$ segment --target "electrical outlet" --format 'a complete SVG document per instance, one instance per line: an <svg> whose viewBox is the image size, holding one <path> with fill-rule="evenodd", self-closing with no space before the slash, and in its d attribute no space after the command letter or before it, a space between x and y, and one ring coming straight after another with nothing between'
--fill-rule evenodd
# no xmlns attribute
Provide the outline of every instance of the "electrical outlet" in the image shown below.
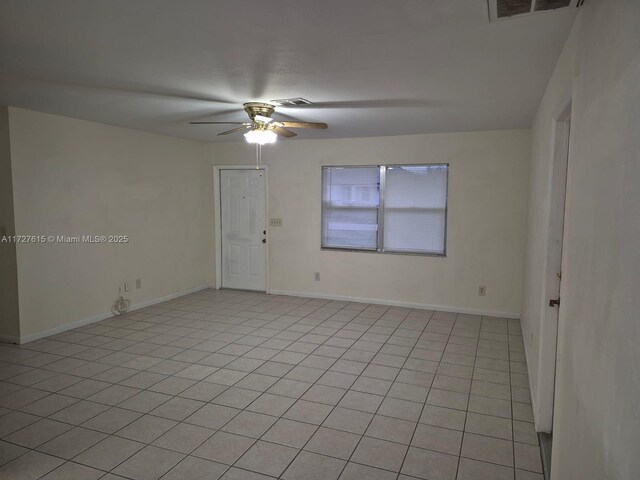
<svg viewBox="0 0 640 480"><path fill-rule="evenodd" d="M282 227L283 225L283 219L281 218L271 218L270 221L270 226L273 227Z"/></svg>
<svg viewBox="0 0 640 480"><path fill-rule="evenodd" d="M486 296L486 286L479 286L478 291L478 295L481 296Z"/></svg>
<svg viewBox="0 0 640 480"><path fill-rule="evenodd" d="M320 281L320 272L315 272L315 277L314 275L315 281Z"/></svg>
<svg viewBox="0 0 640 480"><path fill-rule="evenodd" d="M136 289L140 289L142 285L141 280L142 279L136 279Z"/></svg>
<svg viewBox="0 0 640 480"><path fill-rule="evenodd" d="M125 281L123 287L124 291L127 292L129 291L129 282Z"/></svg>

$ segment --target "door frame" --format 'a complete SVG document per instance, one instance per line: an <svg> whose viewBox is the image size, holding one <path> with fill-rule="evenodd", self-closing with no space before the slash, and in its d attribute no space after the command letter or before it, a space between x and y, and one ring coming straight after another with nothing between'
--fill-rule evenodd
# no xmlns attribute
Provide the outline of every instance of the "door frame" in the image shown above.
<svg viewBox="0 0 640 480"><path fill-rule="evenodd" d="M570 91L553 113L551 146L551 167L549 173L549 197L547 222L546 251L543 271L542 306L539 359L538 363L537 408L536 431L550 433L553 429L553 421L556 371L561 354L561 345L558 341L564 302L557 307L549 307L549 299L555 298L557 286L553 279L557 269L552 263L558 263L563 277L567 276L564 268L565 256L562 249L566 239L565 223L567 206L567 187L569 164L571 112L572 106L572 96ZM562 207L562 228L558 222L558 209ZM562 241L558 246L553 241L560 233ZM561 194L564 201L559 205ZM562 277L560 285L560 293L562 290Z"/></svg>
<svg viewBox="0 0 640 480"><path fill-rule="evenodd" d="M214 253L215 267L215 288L218 289L222 288L222 255L221 212L221 171L226 170L263 170L265 175L265 228L267 241L265 251L265 293L269 293L269 249L270 239L268 209L269 190L268 173L268 165L262 165L258 167L255 165L214 165L213 170L213 194L214 216Z"/></svg>

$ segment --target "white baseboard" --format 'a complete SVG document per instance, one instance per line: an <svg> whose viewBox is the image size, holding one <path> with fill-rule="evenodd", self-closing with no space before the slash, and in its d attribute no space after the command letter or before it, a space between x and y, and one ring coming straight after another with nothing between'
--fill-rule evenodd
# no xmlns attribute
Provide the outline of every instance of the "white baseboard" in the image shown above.
<svg viewBox="0 0 640 480"><path fill-rule="evenodd" d="M275 290L271 290L267 293L274 295L281 295L343 301L374 304L395 306L440 311L497 317L519 319L520 315L516 313L468 308L444 305L437 305L399 301L384 299L323 294L304 292L298 292Z"/></svg>
<svg viewBox="0 0 640 480"><path fill-rule="evenodd" d="M274 295L281 295L353 302L386 305L397 306L438 311L445 311L458 313L508 318L520 318L518 313L497 311L458 307L454 306L398 301L386 299L320 294L308 292L299 292L276 290L271 290L267 293ZM0 342L7 343L24 344L66 331L113 317L112 312L108 312L82 319L29 335L21 336L0 335ZM211 288L218 288L214 285L203 285L193 288L131 305L130 311L134 311L196 292Z"/></svg>
<svg viewBox="0 0 640 480"><path fill-rule="evenodd" d="M526 361L528 382L529 386L532 412L534 423L534 428L536 432L541 432L540 417L536 404L537 384L533 389L535 379L531 372L531 367L529 351L530 347L527 340L528 334L528 329L522 328L525 359ZM527 325L521 325L522 327Z"/></svg>
<svg viewBox="0 0 640 480"><path fill-rule="evenodd" d="M0 343L5 343L16 344L20 343L20 337L18 336L4 335L0 335Z"/></svg>
<svg viewBox="0 0 640 480"><path fill-rule="evenodd" d="M23 344L37 340L69 330L97 322L114 316L112 312L108 312L75 321L46 330L32 334L18 337L14 336L0 336L0 341L8 343L14 343ZM160 303L203 290L210 288L209 285L201 285L196 287L142 302L132 304L129 311L133 311L141 309Z"/></svg>

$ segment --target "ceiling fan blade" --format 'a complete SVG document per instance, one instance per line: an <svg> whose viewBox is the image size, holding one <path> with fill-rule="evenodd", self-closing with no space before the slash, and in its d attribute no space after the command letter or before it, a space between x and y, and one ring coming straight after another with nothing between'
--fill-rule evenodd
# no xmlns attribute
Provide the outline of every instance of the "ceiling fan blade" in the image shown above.
<svg viewBox="0 0 640 480"><path fill-rule="evenodd" d="M286 109L291 110L296 109L300 110L307 109L337 109L342 108L346 109L369 108L411 108L440 107L444 105L434 101L425 99L372 99L368 100L333 101L325 102L314 102L310 104L292 105L277 105L278 110Z"/></svg>
<svg viewBox="0 0 640 480"><path fill-rule="evenodd" d="M234 100L186 90L163 88L153 88L148 85L128 84L107 84L103 83L85 84L24 76L4 76L3 80L25 84L42 85L59 89L94 92L117 95L131 95L141 97L157 98L171 100L227 104L238 104Z"/></svg>
<svg viewBox="0 0 640 480"><path fill-rule="evenodd" d="M286 121L284 122L279 122L283 127L290 128L306 128L323 129L327 129L328 127L327 123L313 122L302 122Z"/></svg>
<svg viewBox="0 0 640 480"><path fill-rule="evenodd" d="M205 121L191 121L190 124L218 124L233 125L231 124L240 125L250 125L250 123L248 122L225 122Z"/></svg>
<svg viewBox="0 0 640 480"><path fill-rule="evenodd" d="M248 127L244 125L224 132L218 134L218 136L231 134L245 129Z"/></svg>
<svg viewBox="0 0 640 480"><path fill-rule="evenodd" d="M215 111L211 111L213 110L208 108L201 113L203 114L195 115L192 112L189 116L185 115L176 118L182 118L186 121L207 121L207 120L215 117L222 118L238 118L236 117L228 117L233 114L238 115L238 108L234 108Z"/></svg>
<svg viewBox="0 0 640 480"><path fill-rule="evenodd" d="M278 126L275 126L270 129L273 131L278 135L286 138L290 138L298 135L294 132L282 127Z"/></svg>

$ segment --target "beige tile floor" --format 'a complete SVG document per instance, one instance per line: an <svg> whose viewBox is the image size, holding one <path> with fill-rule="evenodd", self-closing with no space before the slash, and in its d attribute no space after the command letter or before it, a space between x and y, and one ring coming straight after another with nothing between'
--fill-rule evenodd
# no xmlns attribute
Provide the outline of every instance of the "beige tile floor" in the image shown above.
<svg viewBox="0 0 640 480"><path fill-rule="evenodd" d="M168 480L200 479L371 480L381 479L476 480L542 480L540 454L533 426L520 323L516 320L375 305L237 292L207 290L21 346L0 345L0 479L87 480L99 479Z"/></svg>

